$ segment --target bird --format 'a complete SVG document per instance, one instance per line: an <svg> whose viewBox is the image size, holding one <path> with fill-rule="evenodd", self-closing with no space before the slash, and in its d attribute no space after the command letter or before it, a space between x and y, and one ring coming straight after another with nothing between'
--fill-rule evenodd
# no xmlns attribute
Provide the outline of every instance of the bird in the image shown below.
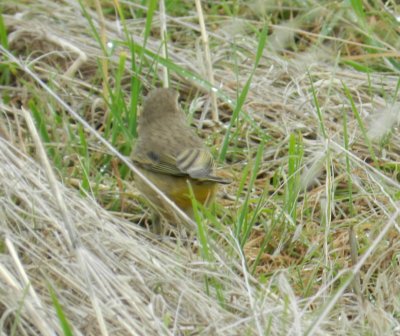
<svg viewBox="0 0 400 336"><path fill-rule="evenodd" d="M185 114L178 102L179 92L169 88L159 88L151 90L144 102L142 110L138 117L137 128L137 138L132 153L132 160L141 173L156 186L183 211L191 218L193 218L192 196L194 196L199 203L208 206L214 201L218 184L227 184L232 181L216 175L216 165L213 157L203 141L189 124ZM170 223L175 223L179 220L171 206L166 203L141 177L135 175L135 183L137 188L149 202L154 211L153 216L154 232L162 232L161 216Z"/></svg>

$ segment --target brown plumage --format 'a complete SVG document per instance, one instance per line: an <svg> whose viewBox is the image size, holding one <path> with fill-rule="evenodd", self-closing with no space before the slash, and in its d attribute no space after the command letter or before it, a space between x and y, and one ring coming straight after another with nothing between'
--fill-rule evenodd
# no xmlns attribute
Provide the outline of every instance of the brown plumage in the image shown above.
<svg viewBox="0 0 400 336"><path fill-rule="evenodd" d="M192 205L188 183L189 182L197 201L208 206L215 196L217 183L229 183L229 181L215 175L215 164L211 154L204 144L202 140L188 124L184 113L178 104L178 93L170 89L156 89L150 92L144 103L143 110L138 119L138 138L133 153L133 160L145 176L151 181L186 213L192 217ZM138 188L150 202L155 210L170 222L176 221L176 217L173 212L146 183L139 178L136 178L136 184Z"/></svg>

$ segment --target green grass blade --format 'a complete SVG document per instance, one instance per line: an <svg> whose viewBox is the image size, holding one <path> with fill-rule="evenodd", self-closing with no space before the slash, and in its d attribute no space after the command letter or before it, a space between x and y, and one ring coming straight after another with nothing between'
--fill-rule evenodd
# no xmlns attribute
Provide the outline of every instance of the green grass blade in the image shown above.
<svg viewBox="0 0 400 336"><path fill-rule="evenodd" d="M103 44L100 36L96 28L96 26L91 17L91 16L87 10L85 5L82 0L78 0L84 17L85 17L88 22L94 37L102 50L103 54L107 56L107 52L105 44L104 46Z"/></svg>
<svg viewBox="0 0 400 336"><path fill-rule="evenodd" d="M371 142L367 134L367 131L360 115L353 99L351 95L350 91L344 82L342 82L342 85L344 89L346 95L349 100L351 107L352 110L355 116L362 133L364 139L368 147L369 152L371 157L373 161L377 164L377 159Z"/></svg>
<svg viewBox="0 0 400 336"><path fill-rule="evenodd" d="M23 288L22 296L19 301L19 303L15 312L15 317L10 329L10 336L16 336L18 335L17 332L19 322L20 324L22 311L24 307L25 300L29 294L29 288L30 284L29 284Z"/></svg>
<svg viewBox="0 0 400 336"><path fill-rule="evenodd" d="M292 219L293 223L296 223L297 217L297 202L300 189L300 170L301 162L303 155L303 151L301 142L299 137L292 133L289 138L288 165L288 179L286 189L285 205L285 209Z"/></svg>
<svg viewBox="0 0 400 336"><path fill-rule="evenodd" d="M148 2L148 6L146 18L145 28L144 33L144 37L143 48L145 48L147 44L147 41L150 35L152 27L152 23L154 14L157 7L158 0L149 0Z"/></svg>
<svg viewBox="0 0 400 336"><path fill-rule="evenodd" d="M53 305L56 310L57 315L64 334L66 336L73 336L72 330L66 317L63 310L61 305L52 287L48 285L48 290L49 290Z"/></svg>
<svg viewBox="0 0 400 336"><path fill-rule="evenodd" d="M322 112L320 108L318 99L316 93L310 73L308 71L308 76L310 80L311 86L311 90L315 107L316 109L320 127L321 130L324 138L326 139L327 138L327 134L325 128L323 120Z"/></svg>
<svg viewBox="0 0 400 336"><path fill-rule="evenodd" d="M0 8L0 43L5 49L9 49L8 42L8 38L7 29L4 23L3 16ZM11 74L10 65L5 64L1 64L1 61L0 64L0 83L4 85L8 85L10 82L11 78Z"/></svg>
<svg viewBox="0 0 400 336"><path fill-rule="evenodd" d="M264 147L265 146L264 142L261 142L258 148L252 171L249 182L247 186L247 194L240 211L238 226L236 230L237 236L239 239L242 249L245 244L249 236L254 223L257 217L258 211L262 203L263 199L262 197L259 197L257 204L256 209L252 217L252 220L248 221L248 217L249 207L253 189L257 178L258 173L260 169L263 157Z"/></svg>
<svg viewBox="0 0 400 336"><path fill-rule="evenodd" d="M238 100L237 98L236 106L232 114L231 120L228 126L223 142L220 152L219 159L220 161L224 161L226 156L231 136L230 132L232 128L236 123L240 112L245 102L252 80L254 74L257 68L265 47L267 39L268 33L268 27L266 24L260 34L254 65L252 71L249 76L249 77L240 94Z"/></svg>
<svg viewBox="0 0 400 336"><path fill-rule="evenodd" d="M361 0L350 0L351 7L352 7L358 18L365 22L365 14L363 6L363 1Z"/></svg>
<svg viewBox="0 0 400 336"><path fill-rule="evenodd" d="M348 195L349 213L351 217L355 215L353 201L353 194L352 187L353 185L351 177L351 172L350 159L348 154L346 151L345 155L346 159L346 169L348 180L348 186L347 184L348 191ZM346 150L349 151L349 140L347 124L347 115L345 111L343 113L343 126L344 134L343 132L344 138L344 145Z"/></svg>

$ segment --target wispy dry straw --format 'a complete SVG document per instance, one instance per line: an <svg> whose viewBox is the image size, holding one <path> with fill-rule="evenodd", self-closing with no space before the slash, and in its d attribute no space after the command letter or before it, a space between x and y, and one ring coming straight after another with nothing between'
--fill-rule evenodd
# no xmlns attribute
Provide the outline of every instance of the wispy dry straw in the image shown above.
<svg viewBox="0 0 400 336"><path fill-rule="evenodd" d="M162 43L161 50L161 56L166 59L168 55L167 52L167 45L168 41L167 34L167 30L166 13L165 4L164 0L160 0L159 2L160 24L160 29L161 45ZM168 69L166 66L162 66L162 79L163 87L167 88L169 85Z"/></svg>
<svg viewBox="0 0 400 336"><path fill-rule="evenodd" d="M219 233L220 244L229 251L213 246L215 262L205 262L188 248L167 241L160 242L136 224L116 217L99 206L90 194L84 196L55 181L73 229L80 241L78 256L71 252L62 227L65 223L56 194L45 170L30 157L33 149L21 109L10 102L0 101L0 330L5 335L15 327L19 335L61 334L60 324L51 301L48 286L53 288L76 335L106 334L113 335L174 335L178 334L229 335L259 334L268 329L271 335L336 334L365 334L373 330L375 334L398 334L400 305L396 293L400 292L398 258L400 229L397 217L399 212L397 170L389 168L400 161L400 138L396 127L391 134L390 152L378 143L398 123L399 98L390 96L398 82L398 75L373 73L368 76L337 64L328 51L310 49L286 59L279 56L274 48L285 48L284 44L270 44L262 57L241 115L241 133L237 140L239 150L232 168L241 174L244 166L252 163L261 136L268 134L270 138L263 154L260 176L265 175L254 186L254 200L263 193L275 172L285 170L289 135L302 133L304 156L301 167L302 188L307 191L296 205L300 209L307 208L312 214L305 220L299 219L294 234L276 236L276 249L263 258L271 260L280 255L286 246L306 241L307 245L296 269L309 275L310 270L322 270L311 279L293 273L293 268L282 266L273 269L267 262L260 266L259 274L268 274L268 280L261 285L244 267L244 257L253 260L253 246L246 246L245 254L239 250L233 234ZM100 90L92 81L103 52L91 34L87 20L82 16L78 2L70 1L63 3L40 0L33 5L24 2L13 4L4 18L9 31L10 48L20 61L44 80L50 79L61 100L55 103L64 110L94 111L102 99ZM223 90L218 91L223 116L227 121L238 89L245 83L252 68L251 58L258 42L246 37L232 50L233 38L246 36L246 26L235 19L223 17L216 24L220 29L207 32L210 38L218 41L218 47L212 50L215 81L223 83ZM193 39L183 38L168 45L170 61L197 74L199 69ZM382 167L367 162L369 153L343 91L343 81L347 85L372 139L379 144L374 147ZM192 36L201 32L197 15L185 17L167 17L168 22L178 27L180 33ZM32 74L28 73L17 86L1 88L24 100L30 85L49 101L53 99L49 92L33 85ZM117 25L105 16L100 23L97 14L87 8L96 28L104 26L104 40L117 41L123 38ZM188 94L194 87L206 92L206 86L192 78L171 72L172 83ZM355 214L352 218L346 211L347 200L331 196L346 185L348 177L353 182ZM361 251L353 266L347 253L347 226L353 224ZM289 41L294 33L313 38L321 37L290 24L281 26L280 41ZM310 72L323 116L326 138L321 134L308 76L305 69ZM125 22L135 41L141 46L144 20L133 18ZM283 212L280 200L274 197L286 186L283 182L263 204L264 208ZM349 149L344 148L342 114L348 114ZM292 287L299 282L310 287L308 296L300 297ZM359 275L360 287L356 296L350 291L350 276ZM159 51L159 38L150 37L146 45L154 54ZM360 43L330 36L325 40L360 47ZM259 217L264 229L272 221L269 211ZM143 73L140 78L148 89L153 80ZM110 69L120 60L116 52L110 56ZM235 206L240 207L243 199L239 194L231 211L235 216ZM225 302L220 304L216 288L221 288ZM155 14L153 25L157 30L162 23ZM229 196L236 195L238 185L232 184ZM126 65L127 76L132 76L129 58ZM99 311L104 318L104 328L99 327ZM235 65L226 61L227 55L235 58ZM100 147L98 138L92 138L94 147ZM384 175L385 165L393 175ZM133 8L145 8L129 1ZM350 163L350 171L346 171L346 158ZM9 62L2 54L2 61Z"/></svg>
<svg viewBox="0 0 400 336"><path fill-rule="evenodd" d="M212 87L210 91L211 103L211 112L213 121L219 121L218 108L217 103L217 99L215 91L215 86L214 75L211 58L209 43L208 35L205 23L201 1L199 0L195 0L196 8L200 27L201 31L201 38L204 49L204 53L205 65L207 77Z"/></svg>
<svg viewBox="0 0 400 336"><path fill-rule="evenodd" d="M220 259L213 265L200 260L184 248L154 241L146 231L131 223L114 217L97 205L89 196L84 199L77 192L66 189L61 183L56 182L72 223L81 241L80 253L87 267L83 271L76 254L71 254L61 229L64 220L45 173L33 160L27 157L8 141L0 137L0 180L2 187L0 194L1 234L23 259L14 259L10 253L2 254L2 266L0 270L0 281L4 290L0 297L1 302L7 314L3 316L3 330L12 313L16 314L20 303L21 307L18 329L33 335L40 335L40 322L60 333L60 326L50 299L48 286L53 287L76 335L94 335L99 331L96 316L86 285L86 277L90 280L94 295L105 321L106 333L114 335L139 334L173 334L199 330L213 334L236 335L241 330L252 330L255 326L254 319L265 326L270 323L272 329L278 332L282 319L287 320L291 314L279 300L269 297L268 290L255 286L254 280L245 283L241 275L234 273L229 259ZM227 299L226 309L222 308L212 292L208 295L204 290L205 276L221 283ZM24 282L19 274L21 266L27 276ZM165 319L173 321L173 325L165 324ZM38 307L38 300L34 297L39 297L42 304ZM35 291L36 295L31 294L30 288Z"/></svg>

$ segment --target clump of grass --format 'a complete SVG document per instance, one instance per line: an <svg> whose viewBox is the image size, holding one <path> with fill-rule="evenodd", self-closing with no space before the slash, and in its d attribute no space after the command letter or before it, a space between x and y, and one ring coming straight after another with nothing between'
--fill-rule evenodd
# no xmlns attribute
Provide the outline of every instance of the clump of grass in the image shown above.
<svg viewBox="0 0 400 336"><path fill-rule="evenodd" d="M399 105L398 42L396 35L396 5L389 1L355 1L335 3L326 1L242 2L213 2L203 5L205 27L200 27L194 4L188 1L165 3L168 53L162 56L157 1L126 2L95 1L92 7L83 2L62 4L41 0L32 5L5 1L0 18L1 71L0 126L0 209L2 216L0 247L1 255L0 280L7 290L0 293L1 331L36 335L45 332L86 334L264 334L379 334L393 333L399 328L398 281L399 146L397 109ZM193 123L202 126L198 131L234 177L234 183L221 189L215 209L207 210L195 204L199 248L167 238L162 242L141 227L149 221L147 208L135 189L131 171L110 150L111 146L128 157L136 135L136 117L145 93L164 82L162 67L168 70L170 86L179 89L186 106L191 106ZM204 62L198 40L206 28L213 72L209 77L209 62ZM207 113L212 102L208 93L217 87L219 123ZM59 206L65 204L77 242L64 236L65 217ZM23 110L29 110L41 140L33 142L35 131L28 128ZM43 147L45 151L39 165L31 159ZM64 183L48 182L51 170ZM83 125L69 110L75 111L89 125ZM43 170L43 162L50 162L51 169ZM55 184L61 196L55 200Z"/></svg>

